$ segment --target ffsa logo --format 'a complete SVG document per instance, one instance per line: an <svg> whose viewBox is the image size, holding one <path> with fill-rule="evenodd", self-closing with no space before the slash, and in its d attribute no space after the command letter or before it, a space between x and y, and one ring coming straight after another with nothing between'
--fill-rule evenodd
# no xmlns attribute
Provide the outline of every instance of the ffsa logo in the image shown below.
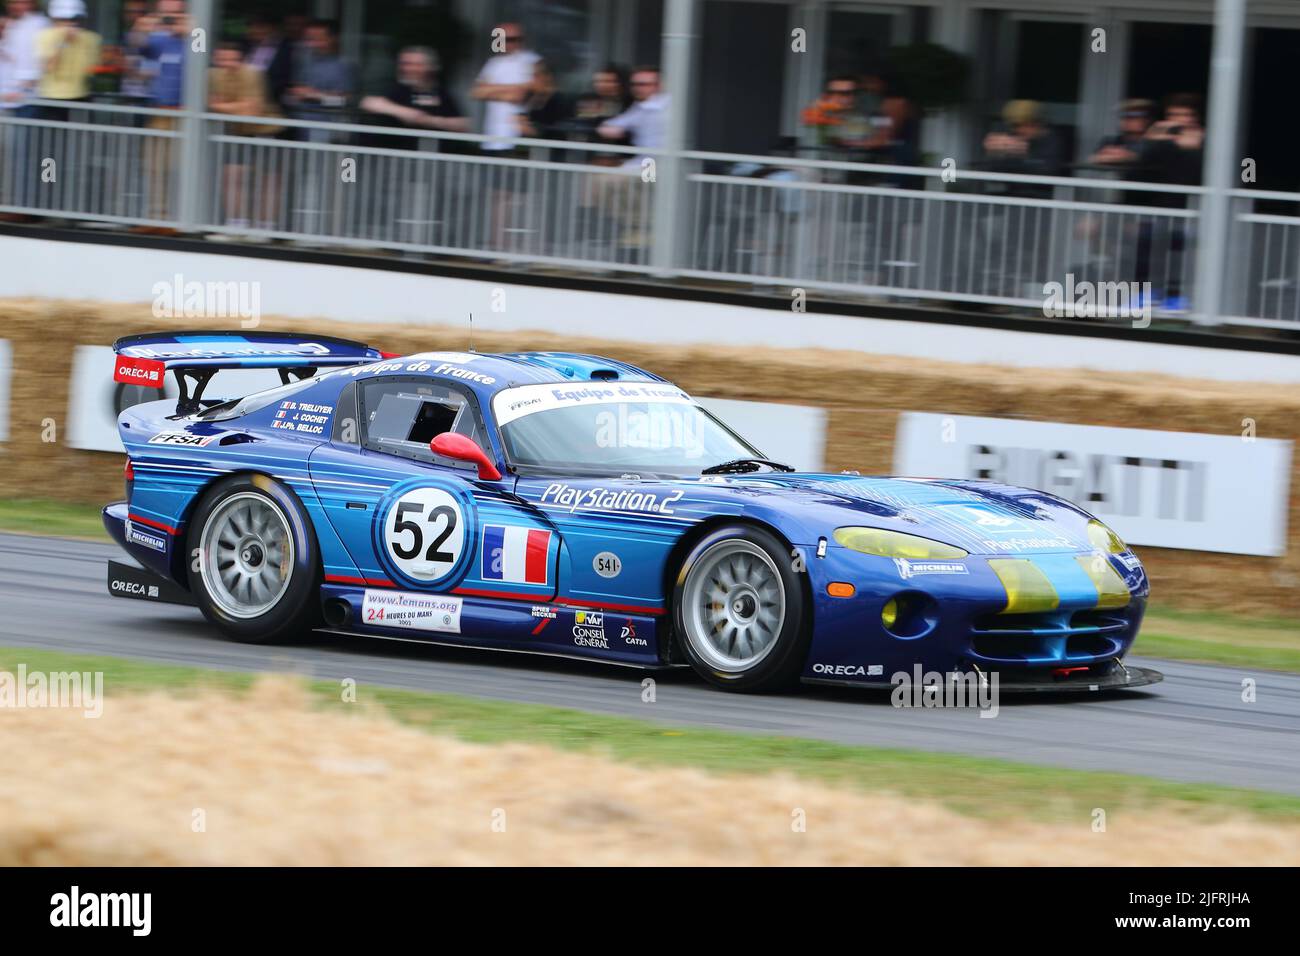
<svg viewBox="0 0 1300 956"><path fill-rule="evenodd" d="M151 931L151 893L82 893L77 885L73 885L68 893L56 893L51 898L50 925L56 927L129 927L134 936L148 936Z"/></svg>

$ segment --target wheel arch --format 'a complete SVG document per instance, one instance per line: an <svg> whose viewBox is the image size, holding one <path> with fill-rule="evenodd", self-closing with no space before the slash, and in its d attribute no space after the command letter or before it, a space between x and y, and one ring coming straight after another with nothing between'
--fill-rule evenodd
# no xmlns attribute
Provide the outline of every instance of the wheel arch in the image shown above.
<svg viewBox="0 0 1300 956"><path fill-rule="evenodd" d="M248 477L261 478L279 485L293 498L310 518L300 496L288 483L259 468L251 467L242 467L212 477L199 486L186 504L178 519L177 530L182 543L173 553L171 570L173 579L183 587L189 590L188 567L192 550L189 544L192 519L200 504L217 485L235 478Z"/></svg>
<svg viewBox="0 0 1300 956"><path fill-rule="evenodd" d="M796 548L780 529L768 522L751 515L720 515L707 518L692 527L671 549L665 561L662 586L665 597L665 625L669 639L661 644L661 653L666 663L680 663L686 659L678 644L681 637L677 632L675 608L673 603L677 582L685 558L698 543L712 533L724 527L739 526L755 528L773 536L781 543L788 558ZM813 623L813 604L810 578L806 570L799 574L804 596L802 627L811 628Z"/></svg>

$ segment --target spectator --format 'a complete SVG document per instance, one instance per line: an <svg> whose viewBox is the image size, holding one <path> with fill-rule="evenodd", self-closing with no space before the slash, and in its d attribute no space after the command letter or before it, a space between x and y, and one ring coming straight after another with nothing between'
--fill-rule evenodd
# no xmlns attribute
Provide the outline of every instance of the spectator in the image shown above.
<svg viewBox="0 0 1300 956"><path fill-rule="evenodd" d="M592 88L590 95L592 114L609 118L624 112L633 102L624 68L614 63L610 63L593 73Z"/></svg>
<svg viewBox="0 0 1300 956"><path fill-rule="evenodd" d="M1201 180L1205 131L1200 119L1200 100L1195 94L1183 93L1170 96L1166 102L1164 119L1151 124L1144 136L1145 156L1152 181L1187 186L1198 185ZM1137 269L1167 277L1165 288L1153 288L1152 294L1153 305L1159 305L1169 312L1186 311L1187 303L1181 285L1187 234L1183 222L1165 223L1168 233L1168 260L1162 267L1154 264L1149 268L1140 262ZM1188 198L1179 193L1152 193L1151 205L1182 209ZM1160 245L1156 239L1151 244Z"/></svg>
<svg viewBox="0 0 1300 956"><path fill-rule="evenodd" d="M522 105L525 110L517 117L519 134L527 138L564 138L567 132L567 124L571 114L566 98L559 94L554 76L544 61L539 61L534 68L534 78L527 96Z"/></svg>
<svg viewBox="0 0 1300 956"><path fill-rule="evenodd" d="M41 72L36 46L37 36L50 25L50 21L37 11L34 0L8 0L5 11L4 27L0 34L0 116L15 114L21 118L32 118L39 112L26 104L35 92ZM12 192L0 196L0 204L30 205L34 198L36 157L26 155L33 140L29 127L0 125L0 183L10 183ZM0 221L30 221L30 216L6 213L0 215Z"/></svg>
<svg viewBox="0 0 1300 956"><path fill-rule="evenodd" d="M610 63L593 73L591 90L576 99L574 114L569 124L572 139L589 143L603 140L596 131L605 123L627 110L633 102L628 91L625 71L616 64ZM598 165L611 166L618 165L622 158L616 154L584 152L579 154L579 160Z"/></svg>
<svg viewBox="0 0 1300 956"><path fill-rule="evenodd" d="M142 72L148 79L148 105L155 108L177 110L183 101L185 58L189 42L189 27L184 0L159 0L154 14L146 14L136 21L128 37L128 45L140 59ZM148 139L145 146L145 166L148 183L148 219L168 220L173 169L177 152L172 135L162 135ZM178 127L177 119L167 116L150 116L147 121L148 128L167 134L174 132ZM137 226L134 231L149 234L171 234L175 231L168 226Z"/></svg>
<svg viewBox="0 0 1300 956"><path fill-rule="evenodd" d="M635 102L627 110L599 126L596 132L605 139L629 141L631 145L648 150L662 149L666 144L670 102L669 95L661 91L659 69L653 66L642 66L632 70L631 89ZM621 243L626 247L645 248L648 238L642 230L645 209L649 201L649 194L643 191L638 197L634 192L643 182L645 169L653 160L645 156L631 156L621 164L619 175L609 175L596 184L593 198L597 206L607 213L612 212L623 224ZM639 172L643 175L635 177L626 174Z"/></svg>
<svg viewBox="0 0 1300 956"><path fill-rule="evenodd" d="M244 62L241 45L231 41L223 41L213 51L213 66L209 71L209 108L211 112L237 116L263 116L268 114L268 99L263 72ZM247 230L254 215L252 208L253 197L249 193L250 165L246 162L227 162L223 170L223 195L226 226L238 230ZM225 124L225 134L247 137L272 134L277 128L254 123L237 122ZM249 150L236 148L230 154L248 160ZM258 214L259 226L267 217Z"/></svg>
<svg viewBox="0 0 1300 956"><path fill-rule="evenodd" d="M295 118L315 122L338 122L346 118L344 112L351 102L356 90L356 71L352 64L341 57L338 51L338 25L334 20L316 19L307 26L304 36L307 54L293 85L286 93ZM307 130L306 139L313 142L339 142L346 138L321 130Z"/></svg>
<svg viewBox="0 0 1300 956"><path fill-rule="evenodd" d="M124 70L119 91L120 96L141 101L149 98L151 77L146 74L144 61L138 52L127 45L123 50L123 60ZM143 0L126 0L122 7L120 23L122 27L121 35L129 39L131 33L138 21L149 14L149 4Z"/></svg>
<svg viewBox="0 0 1300 956"><path fill-rule="evenodd" d="M440 60L436 51L429 47L411 46L402 50L398 58L396 82L386 95L364 97L359 108L373 122L388 126L462 133L469 131L469 121L441 80ZM399 149L418 149L422 141L411 137L389 137L374 137L373 145Z"/></svg>
<svg viewBox="0 0 1300 956"><path fill-rule="evenodd" d="M1042 120L1040 104L1031 100L1015 100L1007 103L1003 111L1003 122L984 137L985 168L998 172L1028 175L1055 176L1063 174L1066 160L1064 145L1059 135ZM1035 198L1051 198L1052 186L1039 184L1014 184L1007 187L1007 194Z"/></svg>
<svg viewBox="0 0 1300 956"><path fill-rule="evenodd" d="M10 0L6 5L6 24L0 39L0 110L19 109L34 94L41 72L36 47L36 37L50 25L50 21L37 10L34 0Z"/></svg>
<svg viewBox="0 0 1300 956"><path fill-rule="evenodd" d="M1205 132L1200 120L1200 100L1193 94L1175 94L1167 99L1164 119L1152 124L1148 129L1144 138L1150 149L1149 155L1152 163L1159 168L1162 177L1159 181L1184 185L1197 185L1201 182L1203 149Z"/></svg>
<svg viewBox="0 0 1300 956"><path fill-rule="evenodd" d="M887 83L881 81L879 101L875 111L869 115L870 133L863 145L871 161L887 165L910 166L917 165L920 161L919 138L919 123L914 105L902 92L895 81ZM884 179L885 184L903 187L924 188L924 178L912 176L888 177Z"/></svg>
<svg viewBox="0 0 1300 956"><path fill-rule="evenodd" d="M396 81L385 96L366 96L359 104L368 121L389 127L462 133L469 131L469 121L441 80L439 55L431 47L411 46L402 50L398 56ZM441 165L380 157L375 160L383 168L392 170L397 189L382 190L368 199L366 213L372 238L381 242L395 240L400 243L428 244L433 241L433 231L447 204L446 187L438 188ZM400 150L438 150L458 144L405 136L372 135L366 138L367 145Z"/></svg>
<svg viewBox="0 0 1300 956"><path fill-rule="evenodd" d="M609 140L626 140L632 145L649 150L662 149L666 143L670 101L668 94L661 91L659 68L652 66L641 66L633 71L630 84L635 103L624 112L600 125L597 130L599 135ZM630 157L621 165L629 169L642 167L644 157Z"/></svg>
<svg viewBox="0 0 1300 956"><path fill-rule="evenodd" d="M155 14L142 16L136 21L128 38L128 44L141 59L143 72L150 78L148 92L152 107L177 109L183 104L184 64L189 42L189 27L184 0L159 0ZM164 126L154 128L174 128L175 121L164 116Z"/></svg>
<svg viewBox="0 0 1300 956"><path fill-rule="evenodd" d="M815 129L818 146L840 150L860 148L869 135L870 128L867 116L858 111L857 100L858 89L854 76L840 75L831 78L826 84L822 95L811 105L803 110L802 123Z"/></svg>
<svg viewBox="0 0 1300 956"><path fill-rule="evenodd" d="M1148 99L1129 99L1121 103L1119 109L1119 127L1117 133L1103 138L1090 158L1092 164L1135 168L1143 163L1147 147L1146 134L1153 120L1154 104Z"/></svg>
<svg viewBox="0 0 1300 956"><path fill-rule="evenodd" d="M249 45L245 63L264 74L266 89L271 102L283 109L286 95L294 77L294 43L282 33L275 18L269 12L261 11L252 15L249 22L247 34Z"/></svg>
<svg viewBox="0 0 1300 956"><path fill-rule="evenodd" d="M483 143L481 149L486 153L499 155L513 149L510 139L519 134L519 118L526 110L524 103L532 92L536 67L541 59L539 55L526 48L524 31L518 23L503 23L497 29L505 48L496 53L485 63L477 77L471 92L472 98L486 102L483 130L484 134L493 138Z"/></svg>
<svg viewBox="0 0 1300 956"><path fill-rule="evenodd" d="M100 60L100 36L82 27L81 22L87 14L83 0L52 0L49 8L53 24L36 35L36 55L42 72L36 91L42 99L74 102L86 99L90 91L90 76ZM67 120L68 109L45 107L39 115L46 119Z"/></svg>
<svg viewBox="0 0 1300 956"><path fill-rule="evenodd" d="M493 29L493 54L480 70L471 91L471 97L485 103L483 133L491 138L481 143L480 151L489 156L504 157L521 154L510 140L519 135L519 118L525 109L523 103L531 92L535 72L540 56L526 48L526 39L522 27L517 23L506 22ZM504 248L507 236L506 223L517 194L505 184L510 181L507 170L489 166L479 172L491 181L491 239L498 248ZM498 37L503 45L497 49Z"/></svg>

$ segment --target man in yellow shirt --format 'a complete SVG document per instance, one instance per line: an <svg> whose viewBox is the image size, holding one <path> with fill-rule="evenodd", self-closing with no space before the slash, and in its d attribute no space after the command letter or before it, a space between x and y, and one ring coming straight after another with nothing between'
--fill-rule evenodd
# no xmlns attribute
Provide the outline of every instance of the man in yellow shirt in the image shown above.
<svg viewBox="0 0 1300 956"><path fill-rule="evenodd" d="M45 99L74 101L86 98L90 91L90 75L99 61L101 40L97 34L81 27L80 21L87 14L83 0L52 0L48 11L54 25L36 35L36 50L42 73L38 86L38 96Z"/></svg>
<svg viewBox="0 0 1300 956"><path fill-rule="evenodd" d="M90 94L90 76L100 57L100 36L80 26L87 12L83 0L50 0L48 14L53 24L35 35L36 60L41 72L36 95L42 99L66 102L69 106L30 105L21 114L54 123L64 123L70 119L70 108ZM48 132L43 130L29 134L47 144L38 155L31 155L24 173L29 187L34 190L33 205L48 210L66 210L71 207L79 172L71 158L75 154L70 147L71 140L80 133L56 128Z"/></svg>

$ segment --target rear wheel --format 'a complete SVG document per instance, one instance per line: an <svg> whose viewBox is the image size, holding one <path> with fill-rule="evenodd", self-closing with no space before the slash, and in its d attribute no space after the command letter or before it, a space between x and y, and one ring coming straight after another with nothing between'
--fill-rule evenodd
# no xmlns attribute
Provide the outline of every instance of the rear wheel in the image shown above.
<svg viewBox="0 0 1300 956"><path fill-rule="evenodd" d="M314 623L319 591L319 557L315 538L306 515L296 497L282 485L263 475L242 475L218 483L201 501L192 520L189 536L191 558L188 571L190 588L205 616L229 636L248 643L274 643L297 635Z"/></svg>
<svg viewBox="0 0 1300 956"><path fill-rule="evenodd" d="M775 690L792 683L803 667L809 636L803 622L804 602L803 583L793 569L790 556L775 536L759 528L733 524L713 532L697 543L683 562L674 589L674 616L682 649L696 671L709 682L726 689L753 692Z"/></svg>

